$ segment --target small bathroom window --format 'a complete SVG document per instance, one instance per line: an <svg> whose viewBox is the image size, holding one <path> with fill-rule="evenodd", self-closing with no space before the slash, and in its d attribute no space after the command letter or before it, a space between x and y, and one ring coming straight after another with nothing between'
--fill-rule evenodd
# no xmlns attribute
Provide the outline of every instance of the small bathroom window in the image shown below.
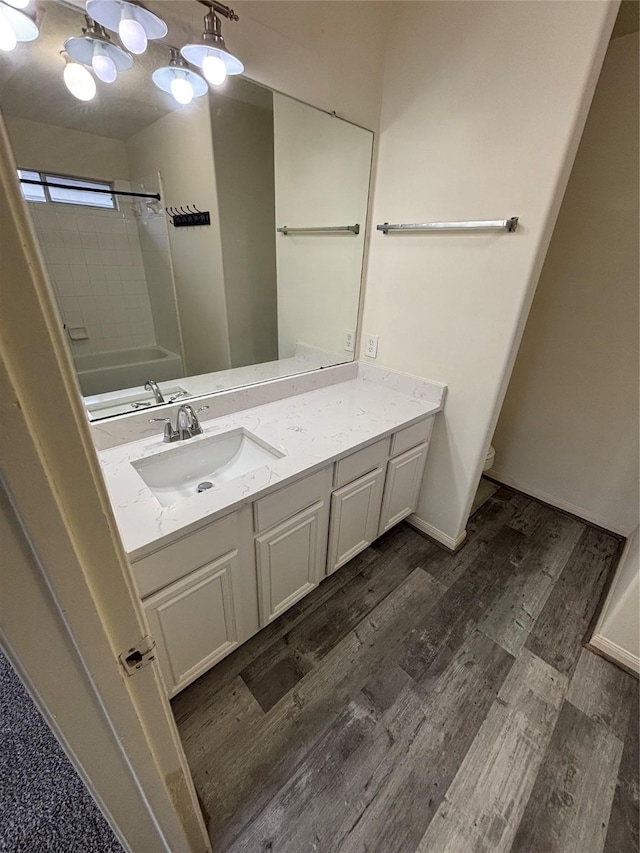
<svg viewBox="0 0 640 853"><path fill-rule="evenodd" d="M38 202L51 202L111 209L116 209L115 197L112 193L113 187L109 182L99 181L22 169L17 169L18 176L21 180L21 185L23 196L27 201ZM27 183L23 181L34 181L39 183Z"/></svg>

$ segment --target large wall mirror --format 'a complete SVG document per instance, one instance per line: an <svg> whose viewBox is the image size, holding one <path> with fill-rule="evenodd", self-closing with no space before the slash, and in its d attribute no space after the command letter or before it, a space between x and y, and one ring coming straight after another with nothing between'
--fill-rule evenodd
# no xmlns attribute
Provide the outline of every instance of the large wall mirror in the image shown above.
<svg viewBox="0 0 640 853"><path fill-rule="evenodd" d="M91 420L140 410L158 404L158 391L167 402L351 361L357 323L373 133L240 77L228 78L222 86L182 106L151 83L152 71L169 63L168 43L153 42L113 84L99 82L96 96L86 103L75 98L63 84L63 43L88 25L83 13L66 4L49 2L41 22L39 38L0 55L0 105L77 374ZM208 211L210 224L185 226L169 213Z"/></svg>

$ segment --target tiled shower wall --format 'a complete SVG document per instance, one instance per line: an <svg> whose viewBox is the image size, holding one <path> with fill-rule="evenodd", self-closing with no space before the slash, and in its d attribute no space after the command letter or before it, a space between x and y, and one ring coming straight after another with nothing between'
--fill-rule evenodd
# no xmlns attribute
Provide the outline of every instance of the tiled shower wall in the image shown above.
<svg viewBox="0 0 640 853"><path fill-rule="evenodd" d="M64 204L29 202L28 204L63 319L67 326L85 326L89 340L69 341L74 355L155 345L156 339L136 220L131 212L129 203L125 199L120 210L114 210Z"/></svg>

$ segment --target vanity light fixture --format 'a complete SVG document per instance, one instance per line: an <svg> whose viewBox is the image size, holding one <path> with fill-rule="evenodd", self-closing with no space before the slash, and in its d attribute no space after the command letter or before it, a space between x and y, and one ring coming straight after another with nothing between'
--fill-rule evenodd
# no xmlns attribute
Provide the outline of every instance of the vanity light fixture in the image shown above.
<svg viewBox="0 0 640 853"><path fill-rule="evenodd" d="M167 34L168 30L166 23L152 12L148 10L135 0L87 0L86 9L89 16L109 30L117 32L123 44L131 53L142 54L146 50L148 41L162 38Z"/></svg>
<svg viewBox="0 0 640 853"><path fill-rule="evenodd" d="M72 59L65 51L60 51L65 61L65 66L63 74L63 78L65 85L71 94L79 100L86 102L91 100L95 97L96 91L96 84L92 75L86 66Z"/></svg>
<svg viewBox="0 0 640 853"><path fill-rule="evenodd" d="M113 83L117 78L118 72L130 69L134 63L131 55L112 42L104 27L86 15L86 27L82 28L83 36L70 38L65 41L64 48L71 57L86 66L91 66L97 77L105 83Z"/></svg>
<svg viewBox="0 0 640 853"><path fill-rule="evenodd" d="M0 0L0 50L7 52L13 50L18 42L26 42L35 40L40 33L34 17L11 3Z"/></svg>
<svg viewBox="0 0 640 853"><path fill-rule="evenodd" d="M203 96L208 90L207 83L200 75L190 69L177 48L170 48L170 59L169 64L154 71L152 77L153 81L157 87L166 92L170 93L179 104L185 105L190 103L194 96Z"/></svg>
<svg viewBox="0 0 640 853"><path fill-rule="evenodd" d="M235 21L239 20L238 16L232 9L213 0L197 0L210 9L204 18L204 30L200 42L187 44L181 50L182 56L197 67L201 68L206 79L213 85L221 85L228 75L234 75L241 74L244 70L243 63L228 51L222 34L220 14L230 20Z"/></svg>

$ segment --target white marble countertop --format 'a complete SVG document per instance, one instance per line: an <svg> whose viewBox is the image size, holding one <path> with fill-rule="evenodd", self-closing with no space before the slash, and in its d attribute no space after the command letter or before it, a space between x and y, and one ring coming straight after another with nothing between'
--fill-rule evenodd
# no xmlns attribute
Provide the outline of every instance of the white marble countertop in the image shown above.
<svg viewBox="0 0 640 853"><path fill-rule="evenodd" d="M130 559L136 560L281 485L326 466L335 460L441 409L446 387L376 369L361 377L224 416L202 421L203 434L184 443L190 445L232 429L243 428L282 451L286 455L252 472L202 493L194 495L173 506L162 507L132 465L134 461L183 446L163 443L160 423L157 434L100 451L99 456L119 529Z"/></svg>

